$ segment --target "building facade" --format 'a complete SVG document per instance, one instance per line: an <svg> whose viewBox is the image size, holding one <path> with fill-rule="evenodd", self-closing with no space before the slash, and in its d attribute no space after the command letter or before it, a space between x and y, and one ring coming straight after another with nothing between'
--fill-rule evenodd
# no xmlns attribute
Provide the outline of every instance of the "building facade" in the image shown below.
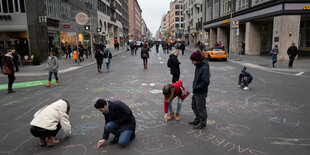
<svg viewBox="0 0 310 155"><path fill-rule="evenodd" d="M125 12L123 9L123 5L125 5L125 1L115 0L108 0L110 1L104 0L98 0L98 8L97 12L98 16L98 25L101 29L100 33L104 36L105 42L108 47L113 48L115 43L117 42L121 44L121 46L124 41L124 37L123 20L123 13Z"/></svg>
<svg viewBox="0 0 310 155"><path fill-rule="evenodd" d="M141 41L142 39L142 11L137 1L138 0L130 0L128 1L129 11L129 39L133 41Z"/></svg>
<svg viewBox="0 0 310 155"><path fill-rule="evenodd" d="M184 29L184 24L183 7L183 0L175 0L170 3L170 9L169 28L170 36L172 40L179 40L183 39Z"/></svg>
<svg viewBox="0 0 310 155"><path fill-rule="evenodd" d="M76 23L75 18L76 14L80 12L86 13L89 18L87 25L93 25L91 30L96 37L100 34L96 33L97 26L97 15L96 10L97 0L89 0L77 1L69 0L65 1L61 0L48 0L44 1L26 0L0 0L0 23L0 36L5 36L6 39L0 40L0 46L15 48L19 54L23 57L23 55L31 55L35 51L39 52L43 60L47 58L47 53L51 50L61 55L62 48L67 45L75 46L79 43L89 45L90 37L90 30L85 30L83 26Z"/></svg>
<svg viewBox="0 0 310 155"><path fill-rule="evenodd" d="M203 28L203 8L202 4L203 0L184 0L183 6L184 10L184 31L185 41L192 45L196 44L198 41L203 42L205 41L205 32Z"/></svg>
<svg viewBox="0 0 310 155"><path fill-rule="evenodd" d="M247 0L249 1L241 0L204 0L205 13L204 18L204 28L207 33L207 41L210 47L211 46L218 42L223 42L227 50L234 53L240 53L243 47L245 55L260 55L269 52L277 44L280 52L279 55L279 60L289 60L286 52L291 43L295 43L299 50L310 51L310 44L309 40L310 32L310 9L309 11L310 5L308 0L301 0L297 1L293 0Z"/></svg>

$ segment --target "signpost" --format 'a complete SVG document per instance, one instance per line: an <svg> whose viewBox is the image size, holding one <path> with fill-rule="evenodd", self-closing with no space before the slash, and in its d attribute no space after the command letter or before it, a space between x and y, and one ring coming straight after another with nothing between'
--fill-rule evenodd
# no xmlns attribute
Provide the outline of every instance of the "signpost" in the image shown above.
<svg viewBox="0 0 310 155"><path fill-rule="evenodd" d="M238 48L239 42L239 21L233 21L232 24L232 29L236 29L236 36L237 42L236 49L237 53L236 51L235 56L236 61L238 61L240 56L240 52Z"/></svg>

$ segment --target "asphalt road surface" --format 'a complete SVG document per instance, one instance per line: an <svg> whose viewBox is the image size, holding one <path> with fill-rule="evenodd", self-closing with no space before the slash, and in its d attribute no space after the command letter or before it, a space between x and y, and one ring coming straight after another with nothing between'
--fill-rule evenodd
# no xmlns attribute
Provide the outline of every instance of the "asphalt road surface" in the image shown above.
<svg viewBox="0 0 310 155"><path fill-rule="evenodd" d="M163 107L163 96L161 92L163 85L170 83L172 78L166 64L169 55L161 52L157 55L154 48L150 55L148 70L144 70L139 51L137 56L132 56L129 51L113 57L109 73L104 68L102 74L96 73L96 64L77 70L59 75L60 86L48 88L44 86L29 87L16 89L17 93L8 95L5 90L0 91L0 154L20 154L51 155L61 154L72 155L112 154L125 154L129 155L142 154L162 154L167 155L175 154L189 155L204 154L221 155L225 154L258 155L272 154L283 155L305 155L310 154L310 119L309 115L310 83L309 78L272 73L251 68L247 70L255 77L248 92L236 87L239 73L242 66L229 62L216 61L210 62L212 76L207 100L208 112L208 123L207 128L200 130L193 130L188 122L193 120L194 116L191 107L191 94L183 103L180 122L174 120L166 122L163 119L164 112ZM102 136L104 127L104 116L92 106L98 98L104 98L110 100L120 100L126 103L133 111L137 122L136 131L136 138L124 149L117 145L111 145L105 144L98 149L95 145ZM35 112L43 106L59 99L60 98L68 100L71 104L70 120L72 127L72 136L64 138L61 130L55 138L62 140L59 145L52 147L39 147L38 138L34 138L29 131L29 124ZM185 88L191 91L195 66L191 64L189 50L184 56L180 55L179 59L181 63L181 79L184 83ZM17 77L16 82L47 80L46 76L40 77ZM7 78L0 78L0 84L6 84ZM172 104L176 110L176 98ZM155 87L150 87L150 83L155 83Z"/></svg>

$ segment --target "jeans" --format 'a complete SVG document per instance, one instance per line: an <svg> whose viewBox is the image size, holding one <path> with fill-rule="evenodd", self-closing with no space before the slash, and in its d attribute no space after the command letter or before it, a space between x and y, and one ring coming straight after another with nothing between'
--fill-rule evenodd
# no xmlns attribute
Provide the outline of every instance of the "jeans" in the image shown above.
<svg viewBox="0 0 310 155"><path fill-rule="evenodd" d="M48 82L49 81L53 80L52 79L52 74L54 73L55 80L58 81L58 78L57 73L59 72L49 72Z"/></svg>
<svg viewBox="0 0 310 155"><path fill-rule="evenodd" d="M177 108L176 112L179 113L180 113L182 105L182 101L181 98L178 97ZM170 113L173 113L174 112L172 106L172 101L174 100L171 100L168 104L168 108Z"/></svg>
<svg viewBox="0 0 310 155"><path fill-rule="evenodd" d="M156 53L160 52L159 51L159 48L156 47Z"/></svg>
<svg viewBox="0 0 310 155"><path fill-rule="evenodd" d="M291 67L293 66L293 62L295 58L295 56L289 56L289 62L288 66Z"/></svg>
<svg viewBox="0 0 310 155"><path fill-rule="evenodd" d="M11 90L12 88L12 86L16 78L15 77L14 72L13 74L9 74L8 77L9 82L8 85L8 89Z"/></svg>
<svg viewBox="0 0 310 155"><path fill-rule="evenodd" d="M39 127L33 126L32 125L30 131L33 136L38 137L43 137L43 138L51 136L55 137L59 131L60 131L61 127L60 123L58 123L56 130L47 130Z"/></svg>
<svg viewBox="0 0 310 155"><path fill-rule="evenodd" d="M108 71L110 68L111 59L109 57L108 59L108 63L106 63L106 67Z"/></svg>
<svg viewBox="0 0 310 155"><path fill-rule="evenodd" d="M274 68L276 66L274 66L277 61L277 55L272 55L272 62L273 60L272 64Z"/></svg>
<svg viewBox="0 0 310 155"><path fill-rule="evenodd" d="M122 146L123 147L124 147L128 144L133 133L133 130L130 130L120 131L120 129L119 125L114 122L115 121L111 121L109 122L105 125L105 129L108 133L112 133L114 135L119 135L119 137L118 144Z"/></svg>
<svg viewBox="0 0 310 155"><path fill-rule="evenodd" d="M201 94L193 94L192 99L192 105L191 105L195 115L195 122L198 122L199 124L206 125L207 118L208 114L207 116L206 103L207 93L203 93Z"/></svg>

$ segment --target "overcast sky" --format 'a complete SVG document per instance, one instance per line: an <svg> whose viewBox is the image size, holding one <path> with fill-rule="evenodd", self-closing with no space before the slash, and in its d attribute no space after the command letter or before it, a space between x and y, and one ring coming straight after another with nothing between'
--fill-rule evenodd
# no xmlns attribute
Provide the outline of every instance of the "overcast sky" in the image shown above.
<svg viewBox="0 0 310 155"><path fill-rule="evenodd" d="M161 23L161 19L164 14L168 12L170 8L170 4L171 0L137 0L141 8L142 12L143 19L144 19L147 26L149 28L153 35L155 35L156 31L158 30Z"/></svg>

